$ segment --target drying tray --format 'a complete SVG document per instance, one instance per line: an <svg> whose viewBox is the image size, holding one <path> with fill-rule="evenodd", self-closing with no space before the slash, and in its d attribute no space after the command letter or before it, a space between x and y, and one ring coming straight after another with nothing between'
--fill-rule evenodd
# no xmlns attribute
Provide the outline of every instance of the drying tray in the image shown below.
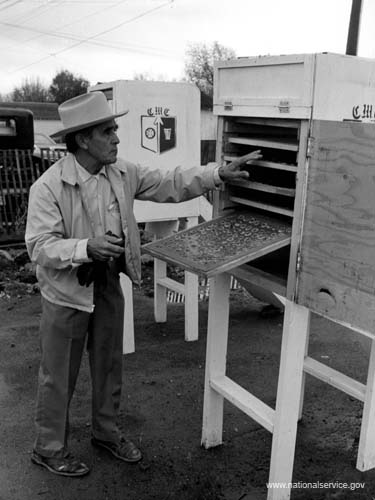
<svg viewBox="0 0 375 500"><path fill-rule="evenodd" d="M197 274L209 277L229 270L290 244L292 231L291 222L254 212L247 211L232 213L195 226L167 237L142 246L142 252Z"/></svg>

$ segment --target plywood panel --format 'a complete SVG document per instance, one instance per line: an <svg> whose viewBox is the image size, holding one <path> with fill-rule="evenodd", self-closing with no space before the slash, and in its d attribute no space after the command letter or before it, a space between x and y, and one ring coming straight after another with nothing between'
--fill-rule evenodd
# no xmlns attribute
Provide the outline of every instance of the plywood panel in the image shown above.
<svg viewBox="0 0 375 500"><path fill-rule="evenodd" d="M304 217L301 250L300 270L297 279L297 302L330 318L370 332L375 330L375 126L367 124L318 121L313 123L309 166L307 181L306 206Z"/></svg>
<svg viewBox="0 0 375 500"><path fill-rule="evenodd" d="M254 212L237 212L230 215L218 218L163 239L143 246L143 252L148 253L153 256L180 266L190 271L210 277L221 272L227 271L237 266L285 246L290 243L291 235L291 223Z"/></svg>

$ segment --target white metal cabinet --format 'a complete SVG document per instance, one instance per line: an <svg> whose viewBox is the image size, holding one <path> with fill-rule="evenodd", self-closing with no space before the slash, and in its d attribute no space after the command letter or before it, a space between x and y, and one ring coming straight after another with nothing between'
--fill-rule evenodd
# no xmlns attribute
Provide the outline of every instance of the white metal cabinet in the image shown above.
<svg viewBox="0 0 375 500"><path fill-rule="evenodd" d="M119 150L119 156L132 162L155 168L170 170L180 165L186 168L200 165L200 92L194 84L183 83L117 80L112 82L102 83L91 87L90 91L99 90L105 93L115 113L125 109L129 110L128 114L117 119L119 126L118 134L120 139ZM165 203L161 204L136 200L134 206L135 215L138 222L160 221L188 217L199 216L199 199L177 204Z"/></svg>

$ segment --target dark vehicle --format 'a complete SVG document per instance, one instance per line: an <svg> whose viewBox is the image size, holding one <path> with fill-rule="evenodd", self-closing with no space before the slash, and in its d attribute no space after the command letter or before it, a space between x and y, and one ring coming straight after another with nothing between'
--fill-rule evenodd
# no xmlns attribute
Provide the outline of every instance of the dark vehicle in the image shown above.
<svg viewBox="0 0 375 500"><path fill-rule="evenodd" d="M24 216L26 212L29 187L40 174L40 170L32 155L34 144L34 135L33 114L30 110L17 108L0 107L0 241L18 239L22 239L24 226Z"/></svg>
<svg viewBox="0 0 375 500"><path fill-rule="evenodd" d="M25 150L32 150L34 145L34 135L33 114L30 110L17 108L0 108L0 150L18 149Z"/></svg>
<svg viewBox="0 0 375 500"><path fill-rule="evenodd" d="M14 240L23 240L29 190L31 185L49 166L67 153L65 144L57 144L48 136L41 134L34 134L34 119L33 114L29 109L8 107L2 107L0 102L0 242Z"/></svg>
<svg viewBox="0 0 375 500"><path fill-rule="evenodd" d="M61 156L66 154L66 145L63 143L58 143L48 135L39 132L34 134L34 148L33 152L34 156L41 158L47 159L51 158L52 161L58 160Z"/></svg>

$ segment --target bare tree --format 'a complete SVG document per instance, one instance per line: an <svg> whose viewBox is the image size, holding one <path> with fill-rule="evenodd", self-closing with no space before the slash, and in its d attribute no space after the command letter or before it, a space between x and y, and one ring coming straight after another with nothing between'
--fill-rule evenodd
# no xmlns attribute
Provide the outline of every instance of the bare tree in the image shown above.
<svg viewBox="0 0 375 500"><path fill-rule="evenodd" d="M153 80L153 78L150 74L146 72L147 73L135 73L133 77L133 80L140 81L149 81Z"/></svg>
<svg viewBox="0 0 375 500"><path fill-rule="evenodd" d="M155 75L148 72L142 72L140 73L135 73L133 77L133 80L140 81L165 81L163 82L172 81L178 81L175 79L171 79L173 80L167 79L169 78L162 74Z"/></svg>
<svg viewBox="0 0 375 500"><path fill-rule="evenodd" d="M9 95L11 101L20 102L46 102L50 101L49 96L48 88L44 86L40 79L37 76L36 78L24 79L22 83L19 87L15 87L13 91Z"/></svg>
<svg viewBox="0 0 375 500"><path fill-rule="evenodd" d="M214 61L225 60L235 58L235 53L233 49L222 46L216 41L209 46L202 43L198 43L190 44L186 52L185 71L188 80L196 84L202 92L212 96L213 92L213 75Z"/></svg>

